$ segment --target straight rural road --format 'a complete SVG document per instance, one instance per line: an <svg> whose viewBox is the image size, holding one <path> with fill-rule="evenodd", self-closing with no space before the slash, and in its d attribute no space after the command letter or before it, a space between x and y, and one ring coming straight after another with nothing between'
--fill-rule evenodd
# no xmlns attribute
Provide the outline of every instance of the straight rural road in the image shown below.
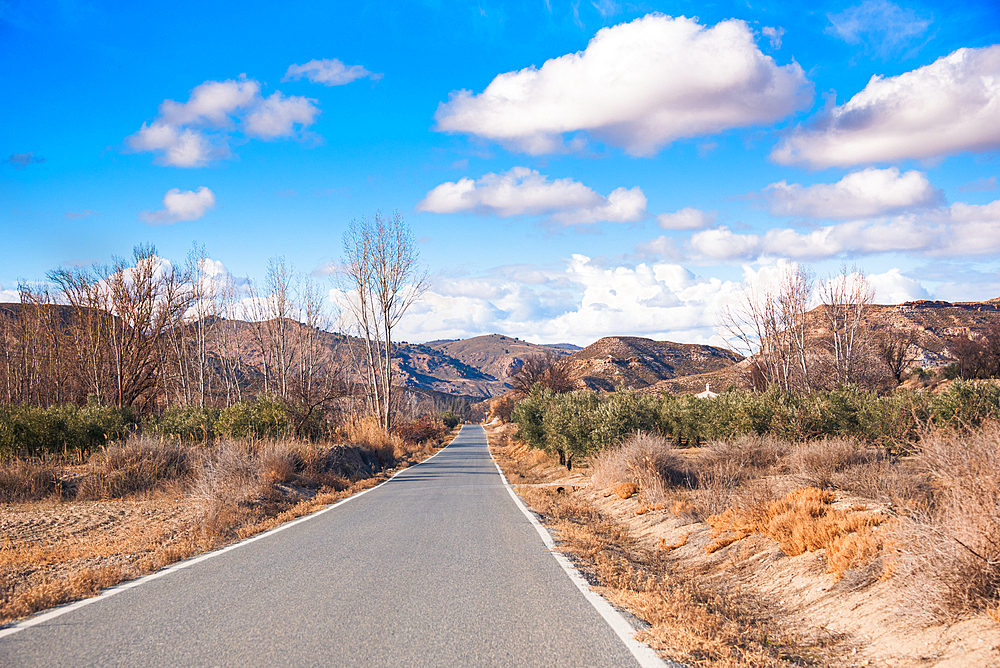
<svg viewBox="0 0 1000 668"><path fill-rule="evenodd" d="M510 495L490 458L483 428L466 425L452 444L427 462L408 469L380 487L297 525L0 638L0 666L545 666L636 666L640 663L562 569Z"/></svg>

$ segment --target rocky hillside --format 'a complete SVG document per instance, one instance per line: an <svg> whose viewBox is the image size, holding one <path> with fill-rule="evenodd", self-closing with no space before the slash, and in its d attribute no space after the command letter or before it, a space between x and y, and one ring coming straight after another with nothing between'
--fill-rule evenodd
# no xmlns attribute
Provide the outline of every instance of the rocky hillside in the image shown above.
<svg viewBox="0 0 1000 668"><path fill-rule="evenodd" d="M606 337L582 350L572 354L562 361L572 379L582 386L607 391L621 387L633 389L648 387L663 380L713 371L729 367L743 359L740 355L718 347L696 344L685 344L634 337Z"/></svg>
<svg viewBox="0 0 1000 668"><path fill-rule="evenodd" d="M571 344L541 345L498 334L491 334L463 340L449 340L429 342L420 347L431 349L472 368L491 378L496 385L491 386L493 396L501 393L510 387L509 382L511 376L527 358L551 354L558 359L581 349Z"/></svg>
<svg viewBox="0 0 1000 668"><path fill-rule="evenodd" d="M953 361L948 350L949 339L954 336L982 333L992 326L1000 326L1000 298L982 302L952 302L922 300L896 305L873 305L868 308L863 320L865 328L874 333L889 330L913 330L918 333L913 366L928 369L942 368ZM642 392L661 393L697 393L705 389L706 384L710 384L713 391L720 391L731 385L742 386L745 382L743 374L748 362L743 363L705 373L668 379L646 387ZM820 306L806 314L813 345L818 349L830 332L825 322L824 306Z"/></svg>

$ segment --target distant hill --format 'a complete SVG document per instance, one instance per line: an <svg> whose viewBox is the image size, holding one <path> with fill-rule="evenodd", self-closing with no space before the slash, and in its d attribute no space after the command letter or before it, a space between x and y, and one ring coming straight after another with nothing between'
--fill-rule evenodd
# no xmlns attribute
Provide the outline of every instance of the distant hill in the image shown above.
<svg viewBox="0 0 1000 668"><path fill-rule="evenodd" d="M565 358L562 362L571 378L581 385L589 388L610 391L620 387L632 389L645 388L667 379L714 371L729 367L743 359L740 355L726 349L700 344L686 344L635 337L605 337L591 345Z"/></svg>
<svg viewBox="0 0 1000 668"><path fill-rule="evenodd" d="M870 331L878 332L889 329L916 330L918 335L913 366L931 369L944 367L953 361L947 347L952 336L981 333L993 326L1000 326L1000 298L982 302L955 302L921 300L895 305L872 305L868 307L862 321ZM643 393L696 393L705 389L707 382L715 392L723 390L731 385L745 386L744 374L749 362L745 362L706 373L663 380L643 389ZM829 332L825 322L824 305L807 312L806 317L813 346L825 345L821 341Z"/></svg>
<svg viewBox="0 0 1000 668"><path fill-rule="evenodd" d="M498 334L491 334L463 340L435 341L423 344L423 347L433 349L470 367L493 379L494 384L490 385L491 395L501 394L510 387L510 377L527 358L551 354L557 359L570 354L574 349L579 350L577 346L570 344L540 345Z"/></svg>

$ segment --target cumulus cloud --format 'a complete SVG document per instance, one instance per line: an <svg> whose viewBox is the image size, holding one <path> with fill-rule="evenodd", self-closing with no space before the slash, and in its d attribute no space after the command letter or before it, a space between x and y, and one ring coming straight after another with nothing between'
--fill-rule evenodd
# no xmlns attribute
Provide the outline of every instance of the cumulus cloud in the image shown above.
<svg viewBox="0 0 1000 668"><path fill-rule="evenodd" d="M716 216L716 212L706 212L690 207L686 207L676 212L659 214L657 218L658 223L661 228L669 230L691 230L702 229L710 226L715 223Z"/></svg>
<svg viewBox="0 0 1000 668"><path fill-rule="evenodd" d="M928 65L894 77L873 76L865 88L846 103L831 109L811 127L798 129L772 151L771 158L780 164L802 164L815 169L908 159L924 159L970 151L981 152L1000 149L1000 87L996 84L1000 73L1000 45L981 48L962 48Z"/></svg>
<svg viewBox="0 0 1000 668"><path fill-rule="evenodd" d="M770 213L777 216L798 216L814 218L841 219L872 217L914 209L936 207L943 203L943 193L931 185L924 174L918 171L911 171L901 174L898 168L892 167L887 169L870 168L848 174L837 183L806 186L790 184L783 180L768 186L763 191Z"/></svg>
<svg viewBox="0 0 1000 668"><path fill-rule="evenodd" d="M445 182L433 188L417 206L417 210L438 213L470 212L501 217L519 216L546 216L548 220L560 225L584 225L599 222L633 222L646 218L646 197L638 186L629 189L618 187L605 197L581 183L569 178L551 180L537 171L524 167L515 167L501 174L489 173L479 179L463 178L456 182Z"/></svg>
<svg viewBox="0 0 1000 668"><path fill-rule="evenodd" d="M869 282L875 289L875 303L884 304L899 304L904 302L930 298L930 294L917 280L903 275L897 267L881 274L872 274L867 277Z"/></svg>
<svg viewBox="0 0 1000 668"><path fill-rule="evenodd" d="M435 338L456 338L496 332L539 342L568 342L586 345L608 334L647 336L653 339L723 344L716 331L717 313L737 286L732 282L713 278L699 278L681 265L669 263L645 263L634 266L605 266L583 255L572 255L561 270L521 266L521 275L502 267L484 276L440 280L399 324L402 340L420 341Z"/></svg>
<svg viewBox="0 0 1000 668"><path fill-rule="evenodd" d="M172 224L179 221L188 221L200 219L215 206L216 200L215 194L205 186L200 186L197 191L182 191L178 188L170 189L163 198L163 208L153 211L144 211L140 213L140 219L148 224L154 225L163 224Z"/></svg>
<svg viewBox="0 0 1000 668"><path fill-rule="evenodd" d="M314 59L302 65L294 64L289 67L282 81L298 80L304 77L313 83L318 83L328 86L335 86L348 84L358 79L367 77L375 81L382 79L384 75L379 73L373 73L359 65L347 66L338 59L328 59L318 60Z"/></svg>
<svg viewBox="0 0 1000 668"><path fill-rule="evenodd" d="M706 28L693 19L652 14L634 21L600 30L583 51L548 60L541 66L500 74L478 95L466 89L452 93L448 102L440 104L435 116L438 131L477 135L530 154L553 153L584 146L584 136L566 137L573 133L584 133L593 139L624 148L630 155L649 156L678 138L709 135L731 128L773 123L812 103L812 86L797 63L781 66L757 48L753 32L744 22L733 19Z"/></svg>
<svg viewBox="0 0 1000 668"><path fill-rule="evenodd" d="M848 221L804 231L788 228L774 228L760 233L739 233L723 226L693 233L687 243L686 256L715 261L745 261L782 257L800 260L809 260L883 253L902 252L933 257L957 258L994 255L1000 251L1000 200L988 204L974 205L960 202L919 213L909 213L879 218Z"/></svg>
<svg viewBox="0 0 1000 668"><path fill-rule="evenodd" d="M831 25L825 31L854 46L860 46L866 54L878 56L884 60L910 49L912 42L926 33L931 24L930 18L921 16L913 9L901 7L887 0L866 0L860 4L850 7L839 13L827 15Z"/></svg>
<svg viewBox="0 0 1000 668"><path fill-rule="evenodd" d="M179 167L202 167L213 160L230 158L229 139L231 133L241 131L246 136L268 140L295 136L314 123L319 110L315 100L299 96L284 96L279 90L265 98L260 93L260 83L241 76L239 80L207 81L192 90L187 103L166 100L160 105L158 117L125 139L132 151L157 153L154 163Z"/></svg>
<svg viewBox="0 0 1000 668"><path fill-rule="evenodd" d="M23 169L32 164L37 164L45 162L45 159L40 157L36 157L33 152L29 152L25 153L12 153L4 162L18 170Z"/></svg>
<svg viewBox="0 0 1000 668"><path fill-rule="evenodd" d="M0 286L0 303L20 303L20 294L18 290L9 289L5 289L1 283Z"/></svg>

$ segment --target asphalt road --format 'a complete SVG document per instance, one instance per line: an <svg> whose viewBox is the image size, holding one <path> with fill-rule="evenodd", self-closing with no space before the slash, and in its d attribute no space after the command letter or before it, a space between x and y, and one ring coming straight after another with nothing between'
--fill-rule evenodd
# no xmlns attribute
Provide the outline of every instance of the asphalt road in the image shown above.
<svg viewBox="0 0 1000 668"><path fill-rule="evenodd" d="M546 549L537 532L511 498L489 456L482 427L466 426L454 442L430 460L407 470L379 488L308 521L0 639L0 666L637 666L637 661Z"/></svg>

